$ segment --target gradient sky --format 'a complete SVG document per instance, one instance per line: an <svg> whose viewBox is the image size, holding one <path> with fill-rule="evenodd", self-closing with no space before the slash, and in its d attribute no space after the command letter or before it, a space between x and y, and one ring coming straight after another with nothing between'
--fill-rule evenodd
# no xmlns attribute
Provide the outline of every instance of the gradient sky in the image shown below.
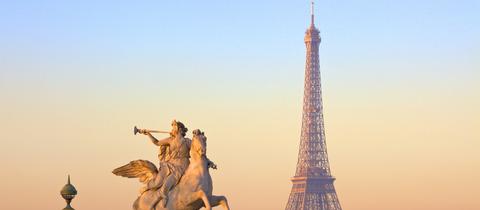
<svg viewBox="0 0 480 210"><path fill-rule="evenodd" d="M143 136L132 136L132 126L166 130L173 118L184 122L191 130L201 127L209 138L209 156L220 168L211 172L214 179L214 193L227 195L233 210L276 210L284 208L291 188L290 177L294 175L300 132L305 52L303 38L309 19L309 2L280 0L204 1L40 1L0 1L0 158L2 162L0 205L2 209L61 209L65 205L59 194L68 173L80 193L72 205L77 209L129 209L140 185L137 181L114 176L110 170L135 159L146 159L156 162L157 149ZM318 1L316 22L321 31L322 41L320 51L328 150L338 196L345 210L479 210L480 203L480 76L480 2L473 0L446 0L360 1Z"/></svg>

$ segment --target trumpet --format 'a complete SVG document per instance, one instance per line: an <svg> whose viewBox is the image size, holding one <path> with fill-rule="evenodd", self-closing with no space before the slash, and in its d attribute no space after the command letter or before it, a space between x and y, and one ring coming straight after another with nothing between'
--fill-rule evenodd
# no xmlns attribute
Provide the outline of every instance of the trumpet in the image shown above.
<svg viewBox="0 0 480 210"><path fill-rule="evenodd" d="M134 135L136 135L138 133L150 132L151 133L163 133L170 134L170 132L166 131L152 130L142 129L138 129L135 125L134 127Z"/></svg>

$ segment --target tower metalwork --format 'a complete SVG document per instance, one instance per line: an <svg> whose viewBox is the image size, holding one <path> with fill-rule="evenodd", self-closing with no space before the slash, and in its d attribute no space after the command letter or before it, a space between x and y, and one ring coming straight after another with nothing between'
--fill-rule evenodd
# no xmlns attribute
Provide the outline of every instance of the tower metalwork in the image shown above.
<svg viewBox="0 0 480 210"><path fill-rule="evenodd" d="M331 174L328 158L326 145L323 112L321 85L319 62L319 47L321 40L319 32L314 23L314 7L312 1L311 16L311 23L306 32L304 40L306 45L306 60L304 90L303 109L301 135L297 166L295 176L291 179L293 184L286 208L286 210L342 210L333 184L335 179Z"/></svg>

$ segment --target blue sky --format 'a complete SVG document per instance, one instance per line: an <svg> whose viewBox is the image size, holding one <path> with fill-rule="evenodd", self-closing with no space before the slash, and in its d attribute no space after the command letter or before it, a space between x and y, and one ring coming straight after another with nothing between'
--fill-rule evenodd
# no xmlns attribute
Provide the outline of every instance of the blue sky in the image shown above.
<svg viewBox="0 0 480 210"><path fill-rule="evenodd" d="M286 61L281 66L289 65L296 66L303 62L302 35L308 23L309 2L286 1L69 1L2 1L0 5L0 51L3 73L7 71L37 71L31 68L21 68L24 63L37 64L38 70L44 67L54 70L53 66L65 63L88 69L88 65L104 65L105 74L116 73L114 62L125 66L158 63L189 72L189 66L183 67L185 59L216 72L223 68L229 68L233 71L238 71L259 73L257 66L266 74L272 74L283 69L276 64L278 60ZM373 61L391 63L414 60L420 57L427 63L442 61L457 63L468 62L479 54L480 20L478 1L387 1L376 0L372 1L321 1L316 3L317 23L322 31L324 62L349 63L353 66ZM356 69L346 68L347 74ZM72 66L71 71L81 74ZM243 66L242 70L234 66ZM62 71L70 71L62 67Z"/></svg>

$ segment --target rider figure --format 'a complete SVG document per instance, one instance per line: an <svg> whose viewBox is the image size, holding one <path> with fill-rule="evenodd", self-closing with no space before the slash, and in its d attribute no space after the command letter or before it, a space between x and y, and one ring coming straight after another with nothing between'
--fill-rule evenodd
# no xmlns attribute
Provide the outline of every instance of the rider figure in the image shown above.
<svg viewBox="0 0 480 210"><path fill-rule="evenodd" d="M152 203L152 208L161 200L161 204L164 208L168 200L168 192L177 184L187 168L189 164L189 152L191 143L191 139L185 138L186 133L188 130L183 123L172 120L172 129L170 133L170 137L160 140L156 139L150 132L143 130L141 132L149 137L154 144L160 147L159 157L160 161L159 171L158 175L147 184L147 188L144 190L155 190L157 195L156 201Z"/></svg>

